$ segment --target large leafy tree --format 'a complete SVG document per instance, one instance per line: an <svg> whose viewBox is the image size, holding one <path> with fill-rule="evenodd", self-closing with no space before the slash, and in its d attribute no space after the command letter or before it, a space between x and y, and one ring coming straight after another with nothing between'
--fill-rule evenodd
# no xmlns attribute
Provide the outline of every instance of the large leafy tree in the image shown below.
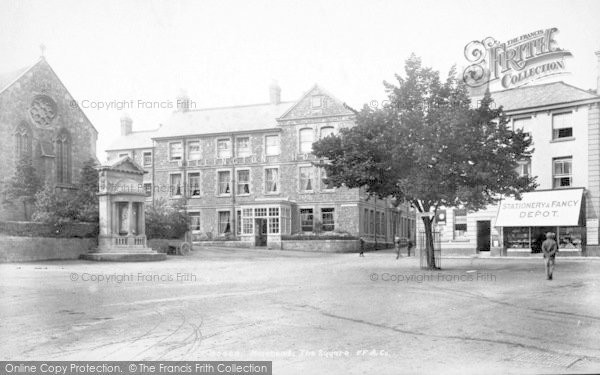
<svg viewBox="0 0 600 375"><path fill-rule="evenodd" d="M188 229L189 217L185 210L185 200L179 200L168 203L165 199L161 198L155 201L153 205L147 205L145 212L146 234L149 239L179 239L183 237Z"/></svg>
<svg viewBox="0 0 600 375"><path fill-rule="evenodd" d="M97 195L98 189L98 172L95 168L96 164L95 160L91 159L85 162L80 172L80 176L75 191L66 191L57 190L52 182L48 182L42 190L35 195L35 210L33 216L33 220L42 222L53 223L60 223L81 221L82 222L98 222L99 218L99 204Z"/></svg>
<svg viewBox="0 0 600 375"><path fill-rule="evenodd" d="M78 188L75 201L73 203L74 207L73 208L77 213L77 219L81 221L90 222L98 222L99 218L99 202L97 194L99 190L99 181L98 172L95 168L97 164L94 159L90 159L85 162L80 173L80 178L77 186Z"/></svg>
<svg viewBox="0 0 600 375"><path fill-rule="evenodd" d="M22 204L23 210L24 220L29 220L31 215L28 208L34 203L36 193L42 189L42 181L38 176L32 163L31 158L23 157L18 162L16 166L14 175L7 181L5 189L6 197L14 202L18 202Z"/></svg>
<svg viewBox="0 0 600 375"><path fill-rule="evenodd" d="M313 151L319 157L329 159L325 166L329 183L335 186L365 187L368 193L382 197L394 197L396 202L409 202L421 215L425 230L428 269L435 269L433 245L433 220L439 207L463 207L469 210L477 210L494 203L503 195L519 196L521 192L535 189L535 179L519 176L516 170L517 161L531 157L531 139L520 129L513 131L507 125L507 119L501 107L495 109L488 91L477 107L473 107L464 83L456 77L456 73L453 67L446 80L442 81L438 72L423 66L420 59L413 55L405 63L405 77L396 76L397 84L384 83L389 100L380 108L365 107L358 113L356 126L341 130L338 135L327 137L313 144Z"/></svg>

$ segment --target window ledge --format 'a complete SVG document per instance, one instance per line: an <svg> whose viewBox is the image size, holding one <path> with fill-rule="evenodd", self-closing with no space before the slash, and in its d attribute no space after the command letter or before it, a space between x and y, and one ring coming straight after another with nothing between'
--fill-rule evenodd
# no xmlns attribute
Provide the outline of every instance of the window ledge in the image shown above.
<svg viewBox="0 0 600 375"><path fill-rule="evenodd" d="M470 242L470 239L462 239L458 238L460 239L453 239L449 241L452 242L461 243Z"/></svg>
<svg viewBox="0 0 600 375"><path fill-rule="evenodd" d="M280 192L266 192L265 195L272 195L270 196L280 195Z"/></svg>
<svg viewBox="0 0 600 375"><path fill-rule="evenodd" d="M557 143L562 142L573 141L577 138L573 137L566 137L562 138L551 139L550 143Z"/></svg>
<svg viewBox="0 0 600 375"><path fill-rule="evenodd" d="M250 193L244 193L242 194L236 194L236 196L243 197L249 196L252 194Z"/></svg>
<svg viewBox="0 0 600 375"><path fill-rule="evenodd" d="M231 194L217 194L216 197L231 197Z"/></svg>
<svg viewBox="0 0 600 375"><path fill-rule="evenodd" d="M189 196L190 199L199 199L203 196L199 195L195 195L193 196Z"/></svg>

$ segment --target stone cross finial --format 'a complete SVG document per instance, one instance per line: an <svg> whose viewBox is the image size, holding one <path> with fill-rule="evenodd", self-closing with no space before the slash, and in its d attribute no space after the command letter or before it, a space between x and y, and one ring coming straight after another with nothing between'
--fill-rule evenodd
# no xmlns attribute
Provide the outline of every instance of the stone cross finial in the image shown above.
<svg viewBox="0 0 600 375"><path fill-rule="evenodd" d="M45 58L45 54L46 46L44 44L40 44L39 49L40 47L41 53L41 58Z"/></svg>

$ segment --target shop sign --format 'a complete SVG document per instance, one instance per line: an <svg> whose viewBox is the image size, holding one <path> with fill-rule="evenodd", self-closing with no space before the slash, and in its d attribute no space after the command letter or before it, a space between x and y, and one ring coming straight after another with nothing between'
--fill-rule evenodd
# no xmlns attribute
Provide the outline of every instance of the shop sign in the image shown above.
<svg viewBox="0 0 600 375"><path fill-rule="evenodd" d="M500 203L495 226L508 227L522 226L526 227L545 226L577 226L579 221L583 196L583 189L563 189L557 190L531 192L522 194L521 200L510 198L503 199Z"/></svg>

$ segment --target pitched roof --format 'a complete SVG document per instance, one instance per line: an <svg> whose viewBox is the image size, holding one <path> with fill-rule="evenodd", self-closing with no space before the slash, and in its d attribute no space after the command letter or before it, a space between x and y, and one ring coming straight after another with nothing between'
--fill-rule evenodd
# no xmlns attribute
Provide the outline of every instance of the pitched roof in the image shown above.
<svg viewBox="0 0 600 375"><path fill-rule="evenodd" d="M31 70L39 64L44 63L71 98L74 98L61 80L56 73L49 64L44 57L40 57L33 65L25 67L15 70L11 72L5 73L0 74L0 94L10 87L18 80L27 72ZM88 117L75 100L76 107L80 110L83 115L88 121L94 131L98 133L97 129L95 127Z"/></svg>
<svg viewBox="0 0 600 375"><path fill-rule="evenodd" d="M277 127L277 120L294 102L283 102L278 104L262 104L204 109L188 111L189 112L175 112L152 137L156 138L179 137L177 136L208 134L252 131L273 128Z"/></svg>
<svg viewBox="0 0 600 375"><path fill-rule="evenodd" d="M153 146L152 139L157 132L161 128L156 128L158 129L139 131L135 131L125 136L120 136L116 139L107 147L106 151L128 150L133 149L152 148Z"/></svg>
<svg viewBox="0 0 600 375"><path fill-rule="evenodd" d="M4 91L20 78L23 74L29 70L38 63L34 64L35 65L25 67L9 72L0 74L0 93Z"/></svg>
<svg viewBox="0 0 600 375"><path fill-rule="evenodd" d="M146 171L129 156L125 156L112 161L105 165L97 166L96 169L100 171L107 170L111 170L129 173L138 174L144 174L149 172Z"/></svg>
<svg viewBox="0 0 600 375"><path fill-rule="evenodd" d="M283 113L279 119L284 120L294 119L298 116L303 117L307 116L306 108L311 112L309 116L319 117L328 115L327 111L315 112L308 98L313 95L322 95L329 98L330 102L329 105L333 108L328 108L330 111L333 110L336 116L343 114L355 114L358 112L345 103L338 99L327 91L319 86L317 83L301 96L300 100L296 101L288 110Z"/></svg>
<svg viewBox="0 0 600 375"><path fill-rule="evenodd" d="M497 106L502 105L505 111L524 109L554 105L570 103L587 100L600 100L600 96L594 94L587 91L565 83L561 81L543 84L527 86L495 92L491 92L492 97Z"/></svg>

